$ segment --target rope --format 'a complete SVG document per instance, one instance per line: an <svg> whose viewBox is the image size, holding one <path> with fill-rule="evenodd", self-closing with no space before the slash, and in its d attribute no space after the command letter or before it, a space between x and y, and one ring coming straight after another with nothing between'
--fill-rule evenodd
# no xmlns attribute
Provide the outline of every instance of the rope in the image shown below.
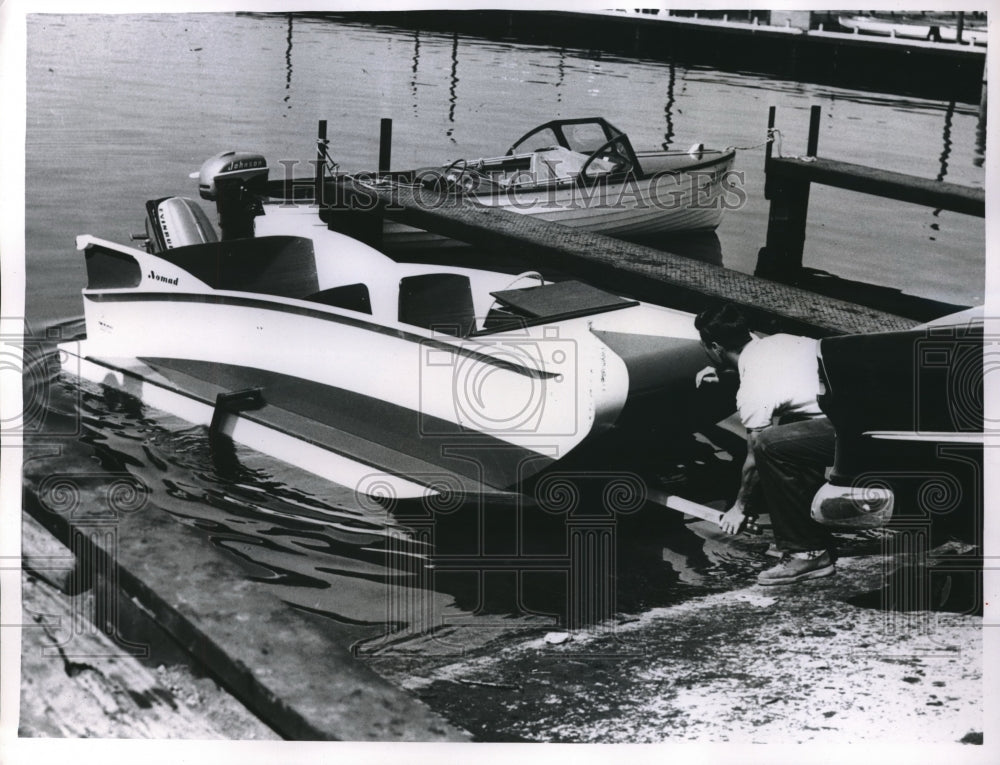
<svg viewBox="0 0 1000 765"><path fill-rule="evenodd" d="M770 143L774 142L773 157L782 158L781 149L782 144L781 141L782 138L780 130L776 128L769 128L767 132L767 136L766 140L757 144L745 146L732 146L728 149L737 150L752 150L760 148ZM815 162L816 156L795 156L786 158L791 159L795 159L806 162Z"/></svg>
<svg viewBox="0 0 1000 765"><path fill-rule="evenodd" d="M774 141L777 140L777 145L780 149L780 132L776 129L768 129L768 137L763 141L757 144L741 146L729 146L726 150L748 151L761 148ZM775 134L777 134L777 139L775 138Z"/></svg>
<svg viewBox="0 0 1000 765"><path fill-rule="evenodd" d="M775 128L768 128L768 138L765 143L774 141L773 157L782 158L781 149L781 133L779 129ZM791 156L787 159L794 159L805 162L814 162L817 158L814 156Z"/></svg>

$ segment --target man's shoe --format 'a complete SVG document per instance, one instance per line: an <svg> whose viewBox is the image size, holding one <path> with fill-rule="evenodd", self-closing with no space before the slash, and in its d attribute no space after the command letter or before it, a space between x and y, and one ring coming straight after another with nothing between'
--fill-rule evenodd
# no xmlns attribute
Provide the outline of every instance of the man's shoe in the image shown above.
<svg viewBox="0 0 1000 765"><path fill-rule="evenodd" d="M831 575L836 571L832 557L827 550L792 553L780 563L758 575L758 583L762 585L774 585L791 584L804 580L818 578Z"/></svg>

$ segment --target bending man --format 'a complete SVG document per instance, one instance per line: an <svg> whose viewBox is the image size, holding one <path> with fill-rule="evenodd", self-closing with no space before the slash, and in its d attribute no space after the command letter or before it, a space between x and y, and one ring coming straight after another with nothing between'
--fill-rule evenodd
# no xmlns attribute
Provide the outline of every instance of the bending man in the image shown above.
<svg viewBox="0 0 1000 765"><path fill-rule="evenodd" d="M757 581L763 585L786 584L834 574L833 540L828 530L809 516L812 497L825 481L825 467L833 463L835 437L833 428L816 403L820 388L817 340L782 333L759 339L751 335L745 318L736 307L728 304L701 312L695 321L704 349L714 365L698 374L697 385L717 380L716 370L735 369L739 375L737 409L747 432L748 450L735 503L722 518L722 529L736 534L746 519L751 494L758 483L773 527L776 545L785 555L775 567L761 573Z"/></svg>

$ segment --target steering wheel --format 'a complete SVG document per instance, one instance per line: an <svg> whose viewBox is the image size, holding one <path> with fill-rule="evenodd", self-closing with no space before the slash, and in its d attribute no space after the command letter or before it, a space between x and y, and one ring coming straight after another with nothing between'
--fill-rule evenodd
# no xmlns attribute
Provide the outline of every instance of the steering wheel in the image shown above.
<svg viewBox="0 0 1000 765"><path fill-rule="evenodd" d="M590 175L588 171L594 161L598 159L611 162L613 166L608 174L628 173L632 168L631 159L623 153L619 148L620 137L615 137L608 141L594 152L586 161L581 169L580 174L581 178L595 178L606 173Z"/></svg>
<svg viewBox="0 0 1000 765"><path fill-rule="evenodd" d="M458 158L446 167L443 173L443 178L451 188L463 188L470 191L472 186L471 179L466 177L469 170L467 161L463 158ZM454 176L451 172L459 168Z"/></svg>

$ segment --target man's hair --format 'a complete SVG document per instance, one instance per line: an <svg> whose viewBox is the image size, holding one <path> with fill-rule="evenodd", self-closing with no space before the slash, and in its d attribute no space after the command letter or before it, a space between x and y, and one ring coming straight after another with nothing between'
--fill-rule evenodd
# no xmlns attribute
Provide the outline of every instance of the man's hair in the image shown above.
<svg viewBox="0 0 1000 765"><path fill-rule="evenodd" d="M740 351L751 339L746 319L740 310L732 304L726 303L711 307L698 314L695 320L695 326L706 344L717 343L729 351Z"/></svg>

